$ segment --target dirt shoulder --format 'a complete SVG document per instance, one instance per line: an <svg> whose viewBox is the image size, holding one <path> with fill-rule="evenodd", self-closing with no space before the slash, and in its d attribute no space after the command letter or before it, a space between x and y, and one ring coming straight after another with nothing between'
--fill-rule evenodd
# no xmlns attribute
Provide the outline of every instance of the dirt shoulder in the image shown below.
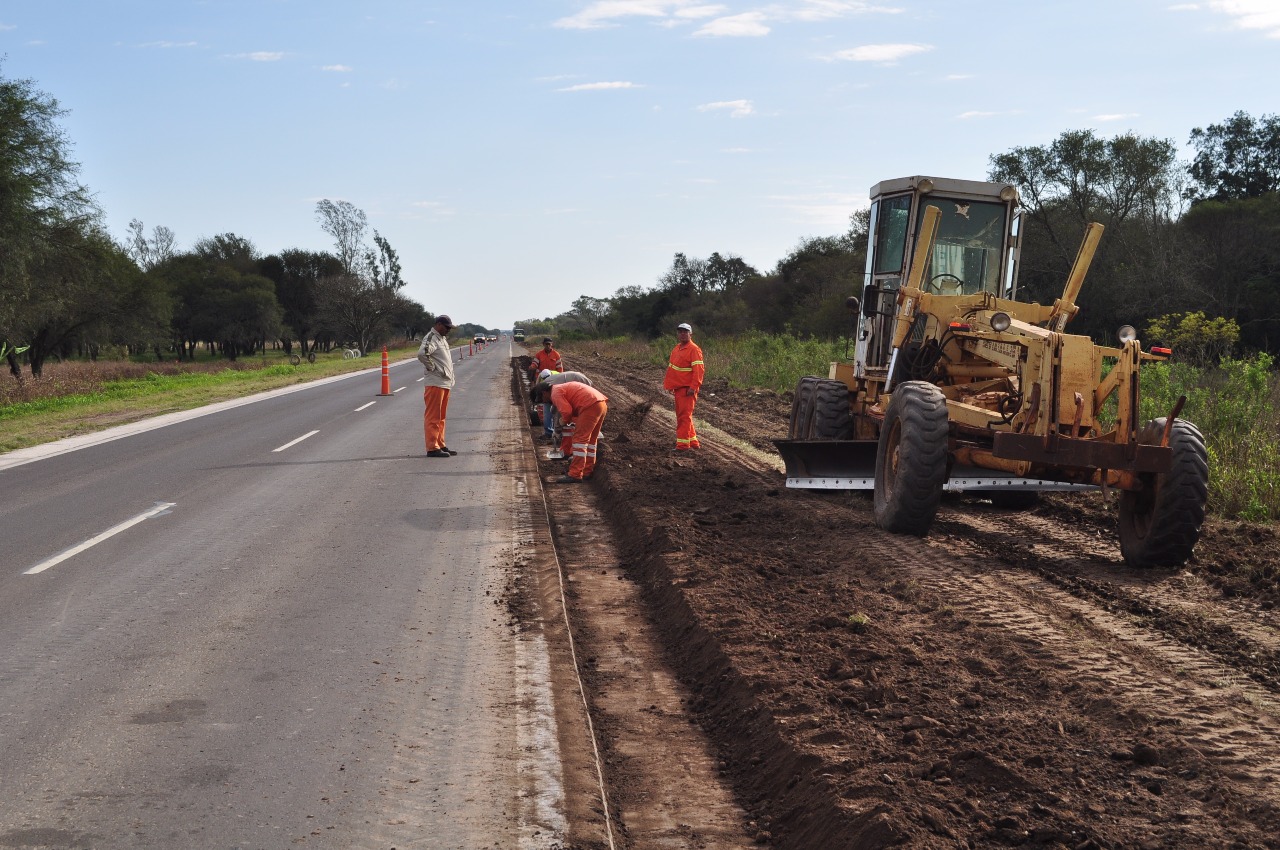
<svg viewBox="0 0 1280 850"><path fill-rule="evenodd" d="M1133 571L1120 561L1112 516L1094 496L1051 497L1026 514L1000 511L980 499L947 498L929 538L887 535L873 524L869 499L859 494L789 491L764 451L784 432L791 399L775 393L733 391L712 379L699 400L697 417L743 442L736 446L707 433L700 451L677 455L659 368L616 362L565 347L565 357L611 397L600 466L591 484L622 545L623 568L641 587L672 664L693 695L693 708L719 754L759 842L778 847L1280 847L1280 622L1275 611L1279 565L1274 528L1211 522L1192 562L1179 570Z"/></svg>

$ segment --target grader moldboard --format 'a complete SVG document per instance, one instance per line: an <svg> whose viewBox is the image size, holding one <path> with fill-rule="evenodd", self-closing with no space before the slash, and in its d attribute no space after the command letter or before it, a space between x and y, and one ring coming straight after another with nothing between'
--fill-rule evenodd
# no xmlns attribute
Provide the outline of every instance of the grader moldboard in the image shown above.
<svg viewBox="0 0 1280 850"><path fill-rule="evenodd" d="M1124 560L1133 566L1173 566L1187 561L1199 536L1207 497L1207 455L1203 437L1194 425L1178 418L1182 400L1164 417L1139 421L1139 370L1142 363L1168 358L1168 348L1144 352L1132 327L1120 328L1120 347L1098 346L1089 337L1064 333L1104 227L1090 223L1061 297L1050 306L1015 301L1019 237L1017 188L1003 184L916 176L881 182L872 188L868 263L862 298L848 300L859 313L853 363L833 363L828 378L805 377L797 385L787 440L774 441L785 462L788 488L873 489L875 523L890 532L924 536L932 525L943 490L975 492L1008 509L1028 509L1045 490L1098 489L1118 492L1119 539Z"/></svg>

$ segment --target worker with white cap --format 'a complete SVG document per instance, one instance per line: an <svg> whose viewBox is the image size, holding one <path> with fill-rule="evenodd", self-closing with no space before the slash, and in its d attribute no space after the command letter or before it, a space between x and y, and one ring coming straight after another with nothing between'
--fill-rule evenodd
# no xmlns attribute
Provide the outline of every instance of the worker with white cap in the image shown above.
<svg viewBox="0 0 1280 850"><path fill-rule="evenodd" d="M682 323L677 326L677 345L673 348L664 380L664 388L673 393L677 423L676 432L676 450L683 451L698 448L699 444L693 421L693 414L697 396L705 376L705 368L702 349L692 341L692 329L690 324Z"/></svg>

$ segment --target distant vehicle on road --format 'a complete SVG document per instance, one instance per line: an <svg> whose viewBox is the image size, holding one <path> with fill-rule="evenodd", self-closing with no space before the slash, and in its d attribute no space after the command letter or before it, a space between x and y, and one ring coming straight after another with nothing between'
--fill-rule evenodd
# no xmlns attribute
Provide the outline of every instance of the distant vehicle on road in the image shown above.
<svg viewBox="0 0 1280 850"><path fill-rule="evenodd" d="M525 331L521 328L517 327L513 329L513 340L516 342L523 342L525 339Z"/></svg>

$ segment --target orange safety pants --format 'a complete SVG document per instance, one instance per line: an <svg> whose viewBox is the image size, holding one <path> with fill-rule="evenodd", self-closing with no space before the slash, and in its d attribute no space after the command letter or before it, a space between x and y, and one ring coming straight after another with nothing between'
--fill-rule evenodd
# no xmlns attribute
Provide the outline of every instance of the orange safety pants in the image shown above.
<svg viewBox="0 0 1280 850"><path fill-rule="evenodd" d="M598 441L603 421L607 412L607 403L602 400L585 408L575 417L572 447L572 459L568 473L570 477L581 480L592 475L596 462Z"/></svg>
<svg viewBox="0 0 1280 850"><path fill-rule="evenodd" d="M566 457L571 457L574 434L576 429L573 423L568 423L561 426L562 437L559 448L562 454Z"/></svg>
<svg viewBox="0 0 1280 850"><path fill-rule="evenodd" d="M676 447L679 451L700 447L694 425L693 416L696 400L696 395L687 394L683 387L675 390L674 396L676 419Z"/></svg>
<svg viewBox="0 0 1280 850"><path fill-rule="evenodd" d="M439 449L445 445L446 414L448 405L450 390L442 387L426 386L424 390L424 430L426 450L431 451Z"/></svg>

